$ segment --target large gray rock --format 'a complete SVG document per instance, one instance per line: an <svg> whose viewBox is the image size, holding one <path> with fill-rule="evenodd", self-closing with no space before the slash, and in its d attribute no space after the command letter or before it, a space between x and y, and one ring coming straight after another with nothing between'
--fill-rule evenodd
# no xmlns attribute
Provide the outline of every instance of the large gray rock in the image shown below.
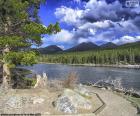
<svg viewBox="0 0 140 116"><path fill-rule="evenodd" d="M73 104L71 102L69 98L65 96L63 96L59 98L58 99L56 103L56 109L59 111L66 113L77 113L77 111Z"/></svg>
<svg viewBox="0 0 140 116"><path fill-rule="evenodd" d="M86 89L84 85L81 84L77 86L74 90L76 92L88 98L90 98L92 94L91 93L87 88Z"/></svg>
<svg viewBox="0 0 140 116"><path fill-rule="evenodd" d="M77 113L77 110L80 109L88 110L92 109L92 105L90 100L89 99L74 91L69 89L65 89L63 93L56 101L56 108L59 112L60 111L67 113Z"/></svg>

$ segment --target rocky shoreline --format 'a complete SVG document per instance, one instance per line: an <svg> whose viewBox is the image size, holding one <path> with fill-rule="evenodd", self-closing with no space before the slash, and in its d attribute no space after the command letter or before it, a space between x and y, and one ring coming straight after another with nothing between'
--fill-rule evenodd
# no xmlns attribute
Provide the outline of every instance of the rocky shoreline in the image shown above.
<svg viewBox="0 0 140 116"><path fill-rule="evenodd" d="M115 85L113 85L113 84L102 81L97 82L99 83L82 83L85 85L94 87L106 90L109 90L114 92L121 93L125 95L129 95L133 97L140 98L140 92L133 90L129 89L131 90L123 88L122 86L120 87L115 87Z"/></svg>
<svg viewBox="0 0 140 116"><path fill-rule="evenodd" d="M72 116L76 115L77 116L110 116L108 115L112 116L111 114L115 114L113 116L122 116L122 114L125 114L125 116L135 116L137 112L136 108L134 107L126 100L121 96L109 90L106 90L102 88L95 87L83 85L78 85L78 87L73 90L69 89L65 89L61 91L50 92L47 88L41 89L38 88L34 89L13 90L12 90L2 95L0 95L0 106L4 106L0 108L0 113L9 113L7 114L20 113L40 113L41 115L45 115L49 116L51 115L55 116L55 115L59 116L65 115ZM115 108L117 110L112 110Z"/></svg>
<svg viewBox="0 0 140 116"><path fill-rule="evenodd" d="M61 63L50 63L44 62L40 62L41 64L45 64L43 63L48 64L60 64L65 65L78 66L85 66L98 67L107 67L120 68L134 69L140 69L140 64L134 65L129 65L131 64L125 65L119 64L121 65L117 64L112 65L102 64L67 64L63 63L65 64Z"/></svg>
<svg viewBox="0 0 140 116"><path fill-rule="evenodd" d="M71 86L65 87L64 80L59 80L49 81L47 76L44 72L43 75L37 75L37 80L35 86L30 89L12 89L5 91L0 91L1 92L0 97L0 113L7 113L11 114L16 113L21 113L21 114L25 112L30 113L39 113L42 115L46 114L55 116L56 115L69 115L74 116L72 115L87 116L95 116L93 115L102 116L107 116L113 114L118 114L113 116L120 116L125 113L125 116L135 116L135 114L139 114L140 106L140 104L138 104L130 98L135 98L140 101L140 95L134 91L131 91L127 90L117 87L111 83L108 83L103 81L96 83L92 84L88 83L83 84L77 83L72 83L70 84L74 85L71 89ZM112 110L115 109L117 110Z"/></svg>
<svg viewBox="0 0 140 116"><path fill-rule="evenodd" d="M140 65L112 65L98 64L68 64L68 65L81 66L86 66L99 67L109 67L118 68L122 68L135 69L140 69Z"/></svg>

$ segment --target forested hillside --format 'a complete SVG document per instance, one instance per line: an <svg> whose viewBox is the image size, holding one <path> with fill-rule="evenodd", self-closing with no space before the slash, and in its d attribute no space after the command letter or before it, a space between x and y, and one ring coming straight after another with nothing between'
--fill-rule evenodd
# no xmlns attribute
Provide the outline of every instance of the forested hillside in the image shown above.
<svg viewBox="0 0 140 116"><path fill-rule="evenodd" d="M99 46L91 42L84 42L82 43L77 45L69 49L65 50L65 52L72 52L83 51L96 50L100 48Z"/></svg>
<svg viewBox="0 0 140 116"><path fill-rule="evenodd" d="M134 47L135 48L121 46L121 47L116 49L102 50L91 51L81 52L77 52L65 53L49 55L43 55L39 57L39 61L43 62L52 63L57 63L74 64L83 64L87 63L98 64L140 64L140 46Z"/></svg>
<svg viewBox="0 0 140 116"><path fill-rule="evenodd" d="M49 46L44 48L40 48L38 51L40 52L38 53L45 54L50 54L57 53L63 51L61 48L55 45L51 45Z"/></svg>

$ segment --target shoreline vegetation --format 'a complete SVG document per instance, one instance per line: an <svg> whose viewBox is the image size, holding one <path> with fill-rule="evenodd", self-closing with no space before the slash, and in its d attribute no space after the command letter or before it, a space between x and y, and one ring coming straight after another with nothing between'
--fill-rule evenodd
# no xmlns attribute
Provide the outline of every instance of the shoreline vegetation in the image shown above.
<svg viewBox="0 0 140 116"><path fill-rule="evenodd" d="M110 67L127 68L132 68L139 69L140 67L140 53L139 51L140 47L138 46L130 48L129 47L125 48L111 49L106 49L87 51L65 52L50 54L42 54L38 57L38 61L40 62L51 63L58 63L72 65L90 66L101 67Z"/></svg>
<svg viewBox="0 0 140 116"><path fill-rule="evenodd" d="M40 62L38 63L45 64L60 64L65 65L78 66L84 66L97 67L109 67L118 68L122 68L135 69L140 69L140 64L136 65L130 65L132 64L122 65L123 64L118 65L120 64L116 65L118 64L114 65L100 64L72 64L58 63L52 63L44 62Z"/></svg>

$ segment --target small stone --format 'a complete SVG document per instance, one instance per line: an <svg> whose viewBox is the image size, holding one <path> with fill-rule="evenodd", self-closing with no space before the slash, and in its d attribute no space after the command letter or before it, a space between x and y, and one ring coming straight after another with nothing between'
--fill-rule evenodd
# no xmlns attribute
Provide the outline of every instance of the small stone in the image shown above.
<svg viewBox="0 0 140 116"><path fill-rule="evenodd" d="M107 89L103 87L103 88L100 89L105 90Z"/></svg>
<svg viewBox="0 0 140 116"><path fill-rule="evenodd" d="M21 108L22 106L22 102L20 97L13 96L11 97L7 100L6 105L11 108Z"/></svg>
<svg viewBox="0 0 140 116"><path fill-rule="evenodd" d="M38 97L34 97L32 98L31 98L33 102L33 104L40 104L44 102L45 100L42 98Z"/></svg>

